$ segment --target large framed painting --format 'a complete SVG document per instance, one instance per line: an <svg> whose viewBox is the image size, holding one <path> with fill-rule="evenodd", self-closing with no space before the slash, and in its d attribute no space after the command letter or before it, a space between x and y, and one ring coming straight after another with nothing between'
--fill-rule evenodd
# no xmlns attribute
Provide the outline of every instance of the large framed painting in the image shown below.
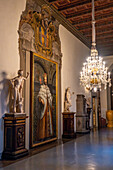
<svg viewBox="0 0 113 170"><path fill-rule="evenodd" d="M31 88L30 86L31 92L31 107L30 126L31 131L30 134L30 139L31 147L34 147L57 139L57 106L58 108L57 99L57 90L58 84L57 86L58 76L58 65L57 63L38 55L39 54L33 53L31 55Z"/></svg>

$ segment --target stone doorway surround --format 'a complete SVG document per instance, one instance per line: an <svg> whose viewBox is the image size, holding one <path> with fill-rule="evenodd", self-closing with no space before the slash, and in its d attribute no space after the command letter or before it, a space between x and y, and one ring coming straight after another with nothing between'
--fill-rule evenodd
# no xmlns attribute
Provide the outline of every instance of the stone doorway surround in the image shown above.
<svg viewBox="0 0 113 170"><path fill-rule="evenodd" d="M61 69L62 59L61 48L61 44L59 36L59 23L51 14L51 19L54 26L55 26L56 32L55 39L52 43L52 54L51 56L38 50L35 45L35 33L31 25L27 22L23 22L27 15L29 11L35 11L38 13L42 12L41 11L41 7L39 4L32 0L27 0L26 5L26 9L22 13L20 20L18 34L19 32L19 45L20 63L20 70L21 68L24 72L24 76L25 74L26 76L27 72L30 72L30 56L31 52L37 53L38 54L57 63L58 63L58 123L57 121L58 127L58 139L62 138L61 137ZM29 139L30 137L30 77L29 79L25 84L24 89L24 93L23 95L25 100L24 107L25 112L29 118L27 119L26 126L26 146L28 150L30 147ZM51 13L53 12L50 9Z"/></svg>

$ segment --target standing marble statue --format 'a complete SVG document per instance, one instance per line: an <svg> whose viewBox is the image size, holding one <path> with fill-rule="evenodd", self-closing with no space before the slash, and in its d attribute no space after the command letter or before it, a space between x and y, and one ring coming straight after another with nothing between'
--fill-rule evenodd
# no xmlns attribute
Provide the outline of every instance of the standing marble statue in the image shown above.
<svg viewBox="0 0 113 170"><path fill-rule="evenodd" d="M70 112L70 109L68 109L72 106L71 102L72 94L75 94L73 93L75 92L71 93L70 88L69 86L65 91L65 95L64 108L65 113L66 112Z"/></svg>
<svg viewBox="0 0 113 170"><path fill-rule="evenodd" d="M24 80L27 80L29 76L29 74L27 71L27 75L25 78L23 75L23 70L18 70L18 76L17 76L12 79L11 78L11 82L13 86L13 93L14 91L13 98L14 98L13 101L14 99L13 104L13 111L15 114L15 112L19 113L23 113L23 101L22 92L23 88Z"/></svg>

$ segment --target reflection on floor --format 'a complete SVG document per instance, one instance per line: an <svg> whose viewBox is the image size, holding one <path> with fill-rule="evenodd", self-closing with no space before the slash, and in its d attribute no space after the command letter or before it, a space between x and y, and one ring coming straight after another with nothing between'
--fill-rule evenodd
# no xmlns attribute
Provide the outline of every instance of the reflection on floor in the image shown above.
<svg viewBox="0 0 113 170"><path fill-rule="evenodd" d="M113 170L113 128L107 129L109 128L104 128L99 131L95 131L90 133L90 134L85 135L78 138L52 148L34 155L26 158L17 162L2 168L0 169L3 170L53 170Z"/></svg>

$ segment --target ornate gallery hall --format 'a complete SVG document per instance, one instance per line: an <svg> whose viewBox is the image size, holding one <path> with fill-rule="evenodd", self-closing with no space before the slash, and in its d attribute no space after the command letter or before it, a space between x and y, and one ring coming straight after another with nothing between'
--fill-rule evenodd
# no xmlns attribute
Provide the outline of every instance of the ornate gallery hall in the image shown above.
<svg viewBox="0 0 113 170"><path fill-rule="evenodd" d="M6 1L0 0L0 91L0 170L15 170L33 170L37 169L42 170L102 170L113 170L113 88L113 0L15 0L10 0Z"/></svg>

